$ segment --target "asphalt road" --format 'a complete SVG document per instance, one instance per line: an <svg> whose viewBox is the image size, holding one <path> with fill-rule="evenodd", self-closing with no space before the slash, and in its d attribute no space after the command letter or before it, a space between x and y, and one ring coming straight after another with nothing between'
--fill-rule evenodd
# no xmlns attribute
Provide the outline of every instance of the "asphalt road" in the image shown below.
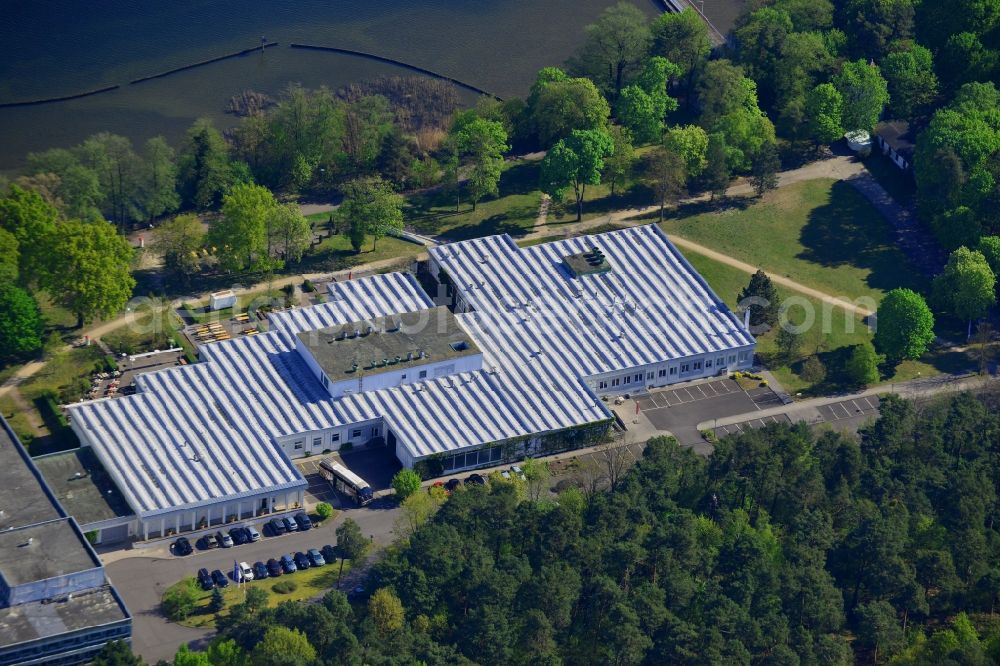
<svg viewBox="0 0 1000 666"><path fill-rule="evenodd" d="M339 512L335 519L305 532L298 532L278 537L264 536L259 542L225 549L219 548L207 551L196 550L188 557L163 556L163 550L151 551L162 556L146 556L138 549L133 556L124 557L108 564L106 570L133 616L133 650L151 664L160 659L171 660L180 644L191 643L193 647L200 647L210 639L214 631L188 628L168 621L159 612L160 598L166 589L184 577L196 575L199 568L218 569L228 574L233 568L234 560L252 563L287 554L336 543L335 529L348 515L358 523L364 533L380 546L388 545L394 538L393 529L399 512L395 500L390 498L377 500L368 506Z"/></svg>

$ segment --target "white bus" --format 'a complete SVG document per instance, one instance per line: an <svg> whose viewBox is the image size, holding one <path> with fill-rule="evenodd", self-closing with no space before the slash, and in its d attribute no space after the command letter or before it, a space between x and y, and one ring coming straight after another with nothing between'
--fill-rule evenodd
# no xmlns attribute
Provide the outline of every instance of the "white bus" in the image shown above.
<svg viewBox="0 0 1000 666"><path fill-rule="evenodd" d="M373 500L373 492L369 484L356 474L337 462L332 458L327 458L320 462L319 471L322 477L332 483L337 490L350 496L362 507Z"/></svg>

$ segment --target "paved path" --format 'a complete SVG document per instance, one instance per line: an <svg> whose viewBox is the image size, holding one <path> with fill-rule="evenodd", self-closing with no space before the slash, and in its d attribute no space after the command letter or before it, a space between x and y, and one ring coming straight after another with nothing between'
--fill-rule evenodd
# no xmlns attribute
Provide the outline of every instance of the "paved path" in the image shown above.
<svg viewBox="0 0 1000 666"><path fill-rule="evenodd" d="M928 276L934 276L942 270L947 259L942 249L928 232L919 224L913 207L904 207L894 200L889 194L866 169L846 179L855 188L879 211L892 227L898 246L918 268Z"/></svg>

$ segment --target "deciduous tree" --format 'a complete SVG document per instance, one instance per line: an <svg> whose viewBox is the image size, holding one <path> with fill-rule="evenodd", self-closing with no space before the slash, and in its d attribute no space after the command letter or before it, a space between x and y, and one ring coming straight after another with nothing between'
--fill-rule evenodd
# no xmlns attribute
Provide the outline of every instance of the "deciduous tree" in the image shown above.
<svg viewBox="0 0 1000 666"><path fill-rule="evenodd" d="M37 303L28 292L10 283L0 283L0 312L4 313L0 320L0 357L8 358L38 351L42 346L43 323Z"/></svg>
<svg viewBox="0 0 1000 666"><path fill-rule="evenodd" d="M373 238L373 252L379 239L395 231L403 230L402 197L396 194L389 183L376 176L349 182L344 188L344 200L337 213L344 222L348 236L356 252L360 251L362 242L367 234Z"/></svg>
<svg viewBox="0 0 1000 666"><path fill-rule="evenodd" d="M682 126L678 125L670 128L665 133L663 143L664 147L678 155L683 159L688 177L696 177L702 174L708 163L707 158L709 139L708 135L704 129L696 125L688 125Z"/></svg>
<svg viewBox="0 0 1000 666"><path fill-rule="evenodd" d="M78 329L88 319L115 314L123 308L131 296L135 281L130 272L134 252L128 241L109 223L100 221L86 223L75 220L61 222L57 234L48 242L47 269L41 285L55 299L76 315Z"/></svg>
<svg viewBox="0 0 1000 666"><path fill-rule="evenodd" d="M471 162L471 169L468 175L468 190L475 210L479 200L485 196L498 194L498 187L504 164L503 154L510 148L507 142L507 134L500 122L481 119L477 117L462 127L456 134L455 142L460 155Z"/></svg>
<svg viewBox="0 0 1000 666"><path fill-rule="evenodd" d="M875 347L891 361L896 362L906 359L916 359L922 356L934 338L934 318L923 297L909 289L897 288L888 292L878 307L878 320L874 338Z"/></svg>
<svg viewBox="0 0 1000 666"><path fill-rule="evenodd" d="M278 204L269 190L262 186L251 184L234 185L223 197L222 215L212 223L207 236L207 243L213 247L221 266L230 271L262 269L269 267L267 226Z"/></svg>
<svg viewBox="0 0 1000 666"><path fill-rule="evenodd" d="M880 376L878 368L879 360L877 353L871 343L865 342L854 346L846 365L846 376L853 384L864 386L872 384L878 381Z"/></svg>
<svg viewBox="0 0 1000 666"><path fill-rule="evenodd" d="M872 131L889 101L887 82L882 76L878 67L863 59L844 63L840 73L833 79L833 83L843 98L843 113L842 124L848 131L860 129Z"/></svg>
<svg viewBox="0 0 1000 666"><path fill-rule="evenodd" d="M199 270L202 261L201 252L204 246L205 233L199 218L193 214L183 214L161 223L154 232L153 248L163 256L165 267L186 279Z"/></svg>
<svg viewBox="0 0 1000 666"><path fill-rule="evenodd" d="M306 666L314 662L317 657L316 650L310 643L306 635L297 629L292 629L282 626L273 626L268 629L253 651L253 662L262 666Z"/></svg>
<svg viewBox="0 0 1000 666"><path fill-rule="evenodd" d="M663 221L665 208L668 203L675 203L686 190L687 175L683 159L677 154L662 147L658 147L645 155L643 161L643 180L650 185L659 208L659 221Z"/></svg>
<svg viewBox="0 0 1000 666"><path fill-rule="evenodd" d="M617 186L624 183L631 175L635 158L635 152L632 142L631 133L626 129L618 125L610 125L607 130L613 141L613 152L611 156L605 159L605 165L602 177L603 182L609 183L611 196L615 195Z"/></svg>
<svg viewBox="0 0 1000 666"><path fill-rule="evenodd" d="M405 620L404 611L401 601L389 587L382 587L374 592L368 603L368 611L377 631L381 636L386 637L402 629Z"/></svg>
<svg viewBox="0 0 1000 666"><path fill-rule="evenodd" d="M555 197L561 196L567 187L571 187L574 193L578 221L582 219L583 203L587 184L595 185L601 183L601 172L604 167L604 159L612 155L614 147L613 141L605 130L574 130L569 138L562 140L549 150L541 165L541 187L542 191Z"/></svg>
<svg viewBox="0 0 1000 666"><path fill-rule="evenodd" d="M397 496L402 500L419 491L422 482L420 477L416 472L411 469L403 468L392 477L392 485Z"/></svg>
<svg viewBox="0 0 1000 666"><path fill-rule="evenodd" d="M824 83L817 86L807 95L805 105L805 114L809 135L819 143L831 143L841 138L844 133L842 122L843 116L843 99L836 87L829 83Z"/></svg>
<svg viewBox="0 0 1000 666"><path fill-rule="evenodd" d="M20 280L27 284L42 280L49 266L49 249L59 225L59 214L55 207L48 203L36 192L24 189L15 184L10 186L7 196L0 198L0 226L13 235L17 242L18 256L18 271Z"/></svg>
<svg viewBox="0 0 1000 666"><path fill-rule="evenodd" d="M174 151L162 136L150 138L145 144L138 190L139 206L146 219L153 219L176 210L180 204L180 198L177 192L177 174Z"/></svg>
<svg viewBox="0 0 1000 666"><path fill-rule="evenodd" d="M575 75L590 78L605 95L614 99L638 72L647 55L651 38L645 15L633 3L619 2L603 11L598 20L585 28L586 38L576 55L569 63L571 70Z"/></svg>
<svg viewBox="0 0 1000 666"><path fill-rule="evenodd" d="M952 252L942 273L935 278L933 286L933 297L935 302L959 318L969 322L969 332L971 336L971 321L985 315L989 308L996 302L995 289L996 278L982 253L962 247Z"/></svg>
<svg viewBox="0 0 1000 666"><path fill-rule="evenodd" d="M573 131L603 129L611 112L608 103L590 80L581 78L565 78L548 81L541 77L546 70L540 73L540 78L533 91L533 98L529 102L531 115L538 138L543 147L548 147L560 140L570 137Z"/></svg>

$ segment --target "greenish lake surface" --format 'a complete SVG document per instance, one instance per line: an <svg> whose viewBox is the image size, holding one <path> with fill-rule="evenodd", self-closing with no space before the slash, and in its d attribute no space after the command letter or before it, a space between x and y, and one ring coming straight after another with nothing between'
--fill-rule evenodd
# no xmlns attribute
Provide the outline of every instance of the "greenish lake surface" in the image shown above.
<svg viewBox="0 0 1000 666"><path fill-rule="evenodd" d="M0 108L0 169L15 169L28 151L72 145L98 130L121 133L138 142L160 133L175 141L195 117L210 116L221 127L236 121L223 111L231 96L247 88L277 94L291 82L335 88L347 83L383 75L410 74L409 70L349 55L290 49L289 42L307 43L366 51L437 71L504 97L524 95L539 67L562 64L583 39L583 27L594 20L614 0L174 0L169 2L141 0L9 0L0 23L0 103L62 96L119 84L118 90L76 100L26 107ZM130 86L130 80L258 45L263 36L281 46ZM631 0L652 17L661 9L653 0ZM721 7L739 5L743 0L706 0Z"/></svg>

